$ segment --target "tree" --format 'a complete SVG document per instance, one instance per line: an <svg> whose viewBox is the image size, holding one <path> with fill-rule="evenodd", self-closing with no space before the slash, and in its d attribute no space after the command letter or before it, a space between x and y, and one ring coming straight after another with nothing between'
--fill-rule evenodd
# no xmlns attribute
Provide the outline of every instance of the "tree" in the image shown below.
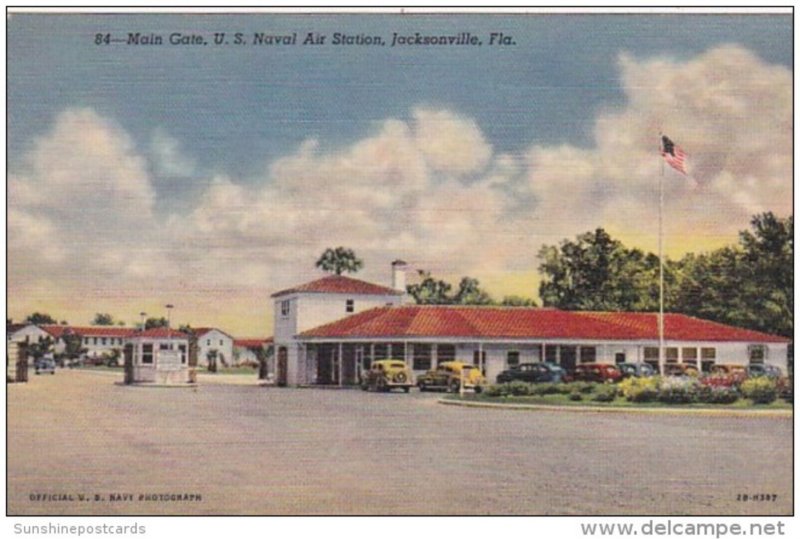
<svg viewBox="0 0 800 539"><path fill-rule="evenodd" d="M96 313L91 325L104 326L111 326L115 323L114 319L112 315L107 313Z"/></svg>
<svg viewBox="0 0 800 539"><path fill-rule="evenodd" d="M417 304L428 304L445 305L449 304L464 305L492 305L494 301L489 294L480 288L480 284L477 279L469 277L463 277L456 292L451 295L452 285L443 280L432 277L429 272L422 270L417 270L422 280L417 284L413 284L406 287L408 294L413 297Z"/></svg>
<svg viewBox="0 0 800 539"><path fill-rule="evenodd" d="M56 324L56 320L48 314L38 312L34 312L28 316L25 320L29 323L37 325Z"/></svg>
<svg viewBox="0 0 800 539"><path fill-rule="evenodd" d="M54 343L51 337L46 337L41 341L33 342L28 345L28 353L35 361L43 357L47 354L53 351L53 347Z"/></svg>
<svg viewBox="0 0 800 539"><path fill-rule="evenodd" d="M118 320L117 322L117 326L122 327L126 326L126 322L122 320Z"/></svg>
<svg viewBox="0 0 800 539"><path fill-rule="evenodd" d="M418 270L418 273L422 279L419 284L408 285L406 289L409 295L412 296L417 304L448 304L452 303L449 293L452 288L450 284L444 281L433 278L430 273L423 270Z"/></svg>
<svg viewBox="0 0 800 539"><path fill-rule="evenodd" d="M500 303L501 306L529 307L537 307L537 302L531 298L524 297L516 295L507 295L509 296L504 296Z"/></svg>
<svg viewBox="0 0 800 539"><path fill-rule="evenodd" d="M751 223L752 231L742 231L739 236L739 245L721 248L706 254L689 254L679 261L675 270L679 282L674 299L675 308L681 312L725 323L789 337L793 334L793 217L781 219L770 212L753 216Z"/></svg>
<svg viewBox="0 0 800 539"><path fill-rule="evenodd" d="M357 273L363 266L363 261L357 257L352 249L341 247L336 247L335 249L327 248L317 261L315 266L327 272L331 272L340 275L344 272L351 273Z"/></svg>
<svg viewBox="0 0 800 539"><path fill-rule="evenodd" d="M145 329L148 329L164 327L168 327L168 320L164 317L157 318L153 317L147 319L145 322Z"/></svg>
<svg viewBox="0 0 800 539"><path fill-rule="evenodd" d="M88 349L83 346L83 339L81 335L69 331L65 331L61 338L64 343L63 357L70 359L75 359L88 351Z"/></svg>
<svg viewBox="0 0 800 539"><path fill-rule="evenodd" d="M628 249L602 229L578 235L575 241L564 240L559 246L543 246L539 252L540 265L539 270L543 276L539 292L544 305L569 310L614 310L645 311L658 310L658 257L635 249ZM665 284L672 284L674 278L668 282L665 275Z"/></svg>

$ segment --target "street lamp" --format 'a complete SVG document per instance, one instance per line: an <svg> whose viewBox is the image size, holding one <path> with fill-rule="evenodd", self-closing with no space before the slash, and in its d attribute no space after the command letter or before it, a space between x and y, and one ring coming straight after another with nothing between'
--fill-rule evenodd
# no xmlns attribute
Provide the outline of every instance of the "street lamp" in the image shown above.
<svg viewBox="0 0 800 539"><path fill-rule="evenodd" d="M146 312L140 312L139 314L141 318L141 326L140 330L143 331L145 330L145 318L147 314Z"/></svg>
<svg viewBox="0 0 800 539"><path fill-rule="evenodd" d="M167 310L167 323L168 335L169 333L170 327L171 311L174 307L174 305L172 304L168 304L165 306Z"/></svg>

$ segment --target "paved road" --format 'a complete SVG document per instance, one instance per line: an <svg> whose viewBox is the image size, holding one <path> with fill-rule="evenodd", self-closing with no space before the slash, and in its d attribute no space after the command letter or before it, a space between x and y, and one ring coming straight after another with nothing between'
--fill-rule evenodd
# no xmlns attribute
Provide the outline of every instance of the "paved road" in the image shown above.
<svg viewBox="0 0 800 539"><path fill-rule="evenodd" d="M790 514L792 506L792 420L779 419L587 414L476 409L442 406L432 394L377 394L346 390L286 389L224 384L188 389L140 388L114 385L112 376L89 372L60 371L54 376L32 376L30 384L8 386L8 514L583 514ZM148 494L200 494L201 500L138 500ZM777 501L737 501L737 494L777 494ZM134 501L110 501L110 494L131 495ZM38 495L49 495L51 499L31 500ZM88 496L93 501L79 501L78 495Z"/></svg>

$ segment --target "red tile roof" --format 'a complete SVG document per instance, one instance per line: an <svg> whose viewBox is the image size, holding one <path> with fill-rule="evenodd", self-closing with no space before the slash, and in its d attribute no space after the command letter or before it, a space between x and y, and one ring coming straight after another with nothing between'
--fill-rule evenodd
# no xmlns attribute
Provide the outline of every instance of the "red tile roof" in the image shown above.
<svg viewBox="0 0 800 539"><path fill-rule="evenodd" d="M272 342L271 338L267 339L263 338L244 338L240 339L234 339L234 346L242 348L259 348L263 346Z"/></svg>
<svg viewBox="0 0 800 539"><path fill-rule="evenodd" d="M349 277L338 275L331 275L317 280L272 294L273 297L296 293L321 293L362 295L402 295L403 292L387 287L374 284Z"/></svg>
<svg viewBox="0 0 800 539"><path fill-rule="evenodd" d="M139 337L155 339L173 338L180 339L189 339L188 335L179 331L162 327L158 327L145 330L140 332L136 331L129 337L134 338L139 338Z"/></svg>
<svg viewBox="0 0 800 539"><path fill-rule="evenodd" d="M628 313L563 311L554 309L456 306L429 306L411 305L374 308L304 332L299 336L310 338L433 338L438 337L500 339L571 339L594 340L658 340L657 313ZM774 342L789 342L788 339L677 314L665 314L665 338L672 340Z"/></svg>
<svg viewBox="0 0 800 539"><path fill-rule="evenodd" d="M71 332L86 337L113 337L126 338L131 336L137 331L133 328L129 328L116 326L75 326L53 325L42 325L41 328L57 338L61 337L64 333Z"/></svg>
<svg viewBox="0 0 800 539"><path fill-rule="evenodd" d="M197 328L191 328L195 335L199 338L208 333L215 330L232 339L234 338L231 335L224 331L218 328L210 327L201 327Z"/></svg>

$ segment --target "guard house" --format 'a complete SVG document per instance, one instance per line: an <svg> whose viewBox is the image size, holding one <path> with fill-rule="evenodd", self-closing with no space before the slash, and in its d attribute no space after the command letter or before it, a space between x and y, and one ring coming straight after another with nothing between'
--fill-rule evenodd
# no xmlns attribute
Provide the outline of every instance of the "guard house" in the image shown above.
<svg viewBox="0 0 800 539"><path fill-rule="evenodd" d="M188 360L189 336L179 331L165 328L153 328L135 334L130 337L125 347L126 367L126 383L182 384L190 382ZM131 367L127 367L130 361Z"/></svg>

